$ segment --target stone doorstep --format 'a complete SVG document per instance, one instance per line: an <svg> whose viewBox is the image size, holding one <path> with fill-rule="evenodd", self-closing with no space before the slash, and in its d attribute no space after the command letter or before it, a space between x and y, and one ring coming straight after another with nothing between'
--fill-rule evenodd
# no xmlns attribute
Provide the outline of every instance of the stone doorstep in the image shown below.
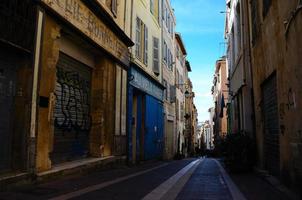
<svg viewBox="0 0 302 200"><path fill-rule="evenodd" d="M22 184L26 184L30 182L32 177L30 174L31 173L25 173L18 172L14 173L4 174L0 176L0 191L3 191L11 187L12 186L17 186Z"/></svg>
<svg viewBox="0 0 302 200"><path fill-rule="evenodd" d="M256 168L254 170L258 176L259 176L263 179L280 192L284 194L290 198L292 200L298 200L300 199L298 195L293 192L285 186L276 178L268 173L268 171L263 170Z"/></svg>
<svg viewBox="0 0 302 200"><path fill-rule="evenodd" d="M89 158L73 161L55 165L50 170L43 172L37 173L36 176L36 181L39 182L43 182L64 176L79 173L87 173L95 170L102 169L108 169L113 166L122 164L125 165L126 163L126 156L106 156L108 157L96 158Z"/></svg>
<svg viewBox="0 0 302 200"><path fill-rule="evenodd" d="M109 157L95 158L88 158L55 165L49 170L44 172L38 173L34 176L30 173L22 173L14 172L0 175L0 191L9 190L7 189L13 188L24 185L35 183L41 183L58 178L68 175L79 173L85 174L91 172L95 170L108 169L113 166L124 165L126 164L126 156L107 156Z"/></svg>

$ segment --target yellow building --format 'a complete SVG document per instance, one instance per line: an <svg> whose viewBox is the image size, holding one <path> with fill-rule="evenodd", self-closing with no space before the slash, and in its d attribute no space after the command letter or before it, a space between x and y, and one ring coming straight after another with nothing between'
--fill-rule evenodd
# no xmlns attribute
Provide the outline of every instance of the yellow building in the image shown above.
<svg viewBox="0 0 302 200"><path fill-rule="evenodd" d="M128 144L129 146L128 159L133 163L143 160L161 158L162 156L164 142L163 139L163 85L161 84L162 78L161 53L161 44L160 7L160 0L136 0L132 2L130 28L131 32L130 35L133 41L135 41L135 45L131 50L131 68L129 72L128 105L128 131L129 135Z"/></svg>
<svg viewBox="0 0 302 200"><path fill-rule="evenodd" d="M166 88L164 94L164 101L165 123L165 144L164 159L172 159L175 154L175 147L174 142L177 137L175 133L176 129L175 124L176 126L175 108L176 98L175 75L176 68L175 47L175 36L174 32L176 23L174 12L170 3L170 0L162 0L162 14L163 16L161 21L162 27L162 57L161 61L162 63L162 67L163 83Z"/></svg>
<svg viewBox="0 0 302 200"><path fill-rule="evenodd" d="M38 92L32 96L39 98L38 106L33 108L33 112L37 112L36 119L32 125L31 137L37 140L36 153L36 170L40 172L47 171L57 164L89 157L104 157L126 154L126 96L127 74L130 59L128 47L134 44L127 35L131 34L127 28L127 20L131 20L125 14L127 6L124 1L109 1L101 0L84 3L79 0L64 0L60 1L52 0L41 0L41 9L38 13L37 42L37 48L42 52L36 51L36 62L41 64L35 68L34 86Z"/></svg>

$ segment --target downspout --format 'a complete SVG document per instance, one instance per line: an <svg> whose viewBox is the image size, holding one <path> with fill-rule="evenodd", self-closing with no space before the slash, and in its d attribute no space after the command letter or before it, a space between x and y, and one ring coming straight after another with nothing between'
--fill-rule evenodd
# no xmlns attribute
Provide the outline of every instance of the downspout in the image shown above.
<svg viewBox="0 0 302 200"><path fill-rule="evenodd" d="M246 1L245 6L245 8L248 14L247 15L247 20L248 24L247 28L248 34L247 33L248 44L247 42L248 50L248 55L249 71L251 79L251 88L252 86L250 93L251 91L251 95L252 103L251 101L252 111L252 123L253 121L252 128L253 131L252 136L255 140L256 138L256 132L255 111L254 93L254 87L253 83L254 81L253 76L253 72L252 68L253 68L252 62L251 51L251 40L250 35L251 37L250 17L250 11L248 3Z"/></svg>
<svg viewBox="0 0 302 200"><path fill-rule="evenodd" d="M37 6L36 32L35 35L35 45L33 61L34 61L33 78L32 93L31 112L30 131L29 144L28 157L29 161L28 164L28 168L31 174L34 175L36 171L36 155L37 151L36 146L37 140L36 142L37 122L37 113L38 107L37 109L38 99L38 92L39 72L40 58L41 50L42 34L43 24L44 14L41 9Z"/></svg>

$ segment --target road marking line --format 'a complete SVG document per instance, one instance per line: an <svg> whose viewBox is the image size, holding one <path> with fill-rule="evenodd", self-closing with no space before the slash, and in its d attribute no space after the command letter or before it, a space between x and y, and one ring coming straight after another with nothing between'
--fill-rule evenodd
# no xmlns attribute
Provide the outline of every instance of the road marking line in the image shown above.
<svg viewBox="0 0 302 200"><path fill-rule="evenodd" d="M168 165L168 163L164 163L164 164L158 166L150 169L139 172L126 176L109 181L105 182L95 185L90 186L76 191L65 194L55 197L48 199L51 200L64 200L69 199L80 196L84 194L89 193L94 191L99 190L105 187L118 183L131 178L141 175Z"/></svg>
<svg viewBox="0 0 302 200"><path fill-rule="evenodd" d="M227 173L221 165L216 159L213 159L219 167L221 173L225 183L230 192L233 199L236 200L246 200L245 196L242 193L235 184Z"/></svg>
<svg viewBox="0 0 302 200"><path fill-rule="evenodd" d="M167 194L174 185L184 176L188 173L191 168L195 166L197 167L198 165L201 161L201 159L196 159L198 160L193 161L174 175L160 185L144 197L142 200L159 200ZM184 185L189 178L190 176L188 176L186 181L182 183ZM178 193L175 193L173 196L175 196L174 198L170 198L173 199L177 196ZM192 176L192 174L194 170L192 172L191 170L191 174ZM176 196L174 195L176 194ZM181 191L181 188L180 189Z"/></svg>
<svg viewBox="0 0 302 200"><path fill-rule="evenodd" d="M176 182L172 188L160 199L163 200L172 200L176 199L178 195L182 190L189 180L197 168L200 164L200 163L204 161L204 159L201 159L200 162L196 163L184 176L180 178L180 180Z"/></svg>

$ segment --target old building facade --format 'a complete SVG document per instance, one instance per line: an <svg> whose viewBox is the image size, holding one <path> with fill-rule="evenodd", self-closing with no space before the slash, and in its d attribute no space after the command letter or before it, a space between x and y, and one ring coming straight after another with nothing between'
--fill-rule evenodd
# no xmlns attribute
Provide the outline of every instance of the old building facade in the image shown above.
<svg viewBox="0 0 302 200"><path fill-rule="evenodd" d="M175 128L174 145L175 149L174 152L180 154L182 151L182 147L184 142L185 120L185 97L186 85L185 85L187 78L188 74L188 70L189 70L186 65L186 56L187 54L185 46L182 38L180 34L176 32L175 37L175 56L176 54L175 63L175 76L176 96L175 105L176 121Z"/></svg>
<svg viewBox="0 0 302 200"><path fill-rule="evenodd" d="M162 58L161 60L162 64L162 68L163 84L166 88L164 94L164 102L165 124L164 122L165 130L165 148L164 155L166 159L172 159L174 155L175 127L176 122L175 111L176 96L175 77L175 68L176 64L174 47L175 43L175 30L176 22L173 9L169 0L162 0L162 16L161 20L162 26Z"/></svg>
<svg viewBox="0 0 302 200"><path fill-rule="evenodd" d="M286 1L279 0L275 1L263 0L251 1L250 8L250 25L253 81L255 100L256 133L258 154L258 167L267 171L277 177L290 187L295 188L297 192L301 192L302 163L301 160L302 148L301 125L300 121L301 111L301 92L300 81L302 76L301 67L301 52L302 14L301 10L302 6L302 1Z"/></svg>
<svg viewBox="0 0 302 200"><path fill-rule="evenodd" d="M162 83L161 45L162 41L161 32L161 3L159 0L149 1L132 1L130 26L131 34L131 38L135 41L135 45L131 50L131 68L129 73L128 96L128 158L131 163L135 163L144 160L162 158L164 147L164 118L163 95L164 87Z"/></svg>
<svg viewBox="0 0 302 200"><path fill-rule="evenodd" d="M220 141L226 137L227 131L227 121L226 102L228 102L228 89L227 82L228 84L227 77L227 71L228 71L225 57L222 57L222 58L216 61L215 69L215 73L214 77L212 90L213 100L215 105L214 126L214 133L215 143L219 143Z"/></svg>
<svg viewBox="0 0 302 200"><path fill-rule="evenodd" d="M34 158L30 155L32 145L31 128L31 101L33 97L33 86L32 88L34 66L33 62L35 53L35 40L37 17L36 18L37 10L35 4L29 0L22 1L16 0L12 1L8 0L4 0L0 2L0 55L0 117L0 174L6 174L27 172L32 170L31 162Z"/></svg>
<svg viewBox="0 0 302 200"><path fill-rule="evenodd" d="M128 48L134 44L124 31L126 19L124 19L125 4L114 1L90 1L84 4L81 0L66 1L62 2L49 0L42 0L40 13L43 20L43 25L40 29L42 35L41 40L41 54L37 95L39 99L36 118L37 126L35 135L37 139L36 154L36 171L41 172L49 170L54 165L74 160L90 157L104 157L126 154L126 101L127 71L130 60Z"/></svg>
<svg viewBox="0 0 302 200"><path fill-rule="evenodd" d="M229 133L242 133L247 134L252 138L254 138L254 125L253 118L254 120L253 103L252 76L250 60L249 35L249 26L245 25L249 23L248 10L248 2L239 0L232 1L228 0L226 3L227 7L226 12L226 16L225 35L227 43L227 57L226 57L228 68L229 89L230 95L228 106L228 111Z"/></svg>

